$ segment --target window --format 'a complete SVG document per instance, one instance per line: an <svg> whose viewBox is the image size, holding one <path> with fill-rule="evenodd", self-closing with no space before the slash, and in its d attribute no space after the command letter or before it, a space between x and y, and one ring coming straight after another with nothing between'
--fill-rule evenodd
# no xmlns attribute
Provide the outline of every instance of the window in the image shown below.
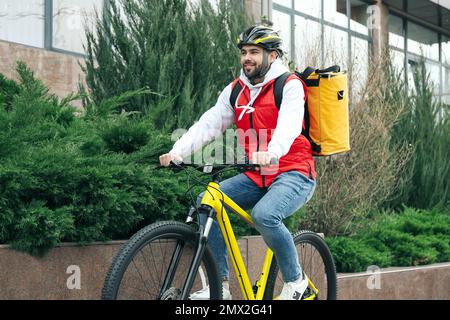
<svg viewBox="0 0 450 320"><path fill-rule="evenodd" d="M95 11L101 16L101 12L103 0L53 0L53 47L69 51L83 53L83 44L85 41L85 26L92 27L95 21Z"/></svg>
<svg viewBox="0 0 450 320"><path fill-rule="evenodd" d="M438 34L428 29L414 23L408 21L408 39L407 43L408 47L408 51L414 53L418 55L423 55L424 57L439 61L439 49Z"/></svg>
<svg viewBox="0 0 450 320"><path fill-rule="evenodd" d="M369 17L368 14L368 7L367 3L357 0L352 0L350 1L351 7L351 18L350 23L351 29L358 32L359 33L363 34L368 35L369 33L367 22Z"/></svg>
<svg viewBox="0 0 450 320"><path fill-rule="evenodd" d="M429 76L429 80L432 82L433 88L433 94L438 95L440 94L440 85L441 81L440 76L440 72L441 68L439 64L434 62L426 61L425 65L426 69L427 72Z"/></svg>
<svg viewBox="0 0 450 320"><path fill-rule="evenodd" d="M426 70L429 80L432 84L433 92L434 95L440 95L440 68L439 64L429 61L425 61L425 66ZM420 58L412 57L414 56L409 56L408 63L409 67L408 68L408 85L411 91L415 92L414 72L416 71L420 64Z"/></svg>
<svg viewBox="0 0 450 320"><path fill-rule="evenodd" d="M450 65L450 38L443 36L442 39L442 62L443 62Z"/></svg>
<svg viewBox="0 0 450 320"><path fill-rule="evenodd" d="M404 66L405 60L405 55L403 51L393 50L390 51L390 53L391 61L395 70L395 73L400 75L403 78L400 80L404 80L405 68L405 64Z"/></svg>
<svg viewBox="0 0 450 320"><path fill-rule="evenodd" d="M368 76L369 54L369 45L367 41L363 39L355 37L351 37L352 45L352 56L350 69L351 73L352 81L352 92L354 96L360 96L366 84Z"/></svg>
<svg viewBox="0 0 450 320"><path fill-rule="evenodd" d="M325 56L324 67L328 67L337 64L341 66L341 69L346 70L348 67L348 42L349 44L348 32L342 31L331 27L325 26L324 35L325 35L324 42L324 48Z"/></svg>
<svg viewBox="0 0 450 320"><path fill-rule="evenodd" d="M450 106L450 95L445 95L443 96L441 101L446 104Z"/></svg>
<svg viewBox="0 0 450 320"><path fill-rule="evenodd" d="M272 19L274 24L274 26L273 26L275 30L280 31L280 36L282 37L283 41L283 49L287 54L290 58L291 50L291 16L287 14L274 10Z"/></svg>
<svg viewBox="0 0 450 320"><path fill-rule="evenodd" d="M308 66L321 66L321 61L320 63L322 49L321 48L321 27L320 23L299 16L295 16L295 56L298 68L302 71Z"/></svg>
<svg viewBox="0 0 450 320"><path fill-rule="evenodd" d="M417 91L416 90L414 75L418 67L418 62L412 58L408 58L407 80L408 88L411 94L413 94Z"/></svg>
<svg viewBox="0 0 450 320"><path fill-rule="evenodd" d="M443 67L443 94L446 95L450 95L450 67Z"/></svg>
<svg viewBox="0 0 450 320"><path fill-rule="evenodd" d="M8 41L15 42L36 47L44 48L44 0L0 0L0 39Z"/></svg>
<svg viewBox="0 0 450 320"><path fill-rule="evenodd" d="M369 45L370 38L367 25L368 17L368 2L360 0L298 0L292 1L293 5L292 9L289 1L274 0L273 21L276 29L280 29L285 40L287 49L293 51L289 58L295 60L297 70L303 71L305 67L310 66L324 68L334 65L339 65L343 71L347 71L353 78L352 91L353 99L357 97L361 92L367 81L370 54ZM351 7L351 20L347 14L347 5ZM352 53L350 58L350 48ZM280 5L284 6L283 10ZM291 31L293 34L291 39Z"/></svg>
<svg viewBox="0 0 450 320"><path fill-rule="evenodd" d="M438 5L431 2L432 1L416 0L407 0L407 12L416 17L421 17L425 21L429 22L435 25L439 25ZM449 0L438 0L442 3Z"/></svg>
<svg viewBox="0 0 450 320"><path fill-rule="evenodd" d="M273 0L273 4L274 3L290 8L292 8L292 0Z"/></svg>
<svg viewBox="0 0 450 320"><path fill-rule="evenodd" d="M421 61L422 57L425 59L425 65L429 80L432 84L433 93L435 100L448 101L450 95L450 91L448 81L448 71L445 64L450 62L450 39L442 34L441 49L441 60L440 62L439 34L434 31L414 22L408 21L393 14L389 15L389 42L391 49L391 59L398 72L403 69L405 54L407 55L407 63L406 78L409 89L411 93L415 93L414 73ZM419 1L411 1L407 5L417 11L425 5ZM424 6L424 10L432 11L436 8ZM405 36L407 44L407 52L405 52ZM406 31L403 27L405 22L407 25ZM401 76L405 75L404 69ZM394 1L388 1L389 4Z"/></svg>
<svg viewBox="0 0 450 320"><path fill-rule="evenodd" d="M395 8L403 10L403 5L404 1L402 0L384 0L384 2L385 2L390 6L395 7Z"/></svg>
<svg viewBox="0 0 450 320"><path fill-rule="evenodd" d="M346 0L324 0L324 19L327 21L343 27L348 27L347 7Z"/></svg>
<svg viewBox="0 0 450 320"><path fill-rule="evenodd" d="M400 49L404 49L405 48L404 37L403 19L394 15L390 15L389 18L389 45Z"/></svg>
<svg viewBox="0 0 450 320"><path fill-rule="evenodd" d="M321 16L321 1L314 0L312 1L294 1L294 7L296 10L311 16L313 17L320 18Z"/></svg>

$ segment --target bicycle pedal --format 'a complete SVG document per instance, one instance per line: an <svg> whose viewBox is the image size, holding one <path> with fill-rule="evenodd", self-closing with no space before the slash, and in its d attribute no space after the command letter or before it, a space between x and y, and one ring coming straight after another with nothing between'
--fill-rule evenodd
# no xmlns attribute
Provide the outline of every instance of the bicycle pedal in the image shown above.
<svg viewBox="0 0 450 320"><path fill-rule="evenodd" d="M301 300L315 300L317 298L314 293L312 289L309 286L305 291L303 295Z"/></svg>

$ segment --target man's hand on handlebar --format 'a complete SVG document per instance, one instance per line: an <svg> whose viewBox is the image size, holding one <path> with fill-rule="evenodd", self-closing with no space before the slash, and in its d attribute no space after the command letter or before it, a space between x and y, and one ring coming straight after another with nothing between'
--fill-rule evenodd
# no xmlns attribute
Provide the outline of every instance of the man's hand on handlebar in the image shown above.
<svg viewBox="0 0 450 320"><path fill-rule="evenodd" d="M159 158L161 166L165 167L169 167L170 166L172 161L176 163L180 163L183 162L183 158L180 156L176 154L170 153L160 156Z"/></svg>
<svg viewBox="0 0 450 320"><path fill-rule="evenodd" d="M252 163L255 164L259 165L262 167L267 167L271 165L278 164L278 158L274 153L268 152L256 152L252 154Z"/></svg>

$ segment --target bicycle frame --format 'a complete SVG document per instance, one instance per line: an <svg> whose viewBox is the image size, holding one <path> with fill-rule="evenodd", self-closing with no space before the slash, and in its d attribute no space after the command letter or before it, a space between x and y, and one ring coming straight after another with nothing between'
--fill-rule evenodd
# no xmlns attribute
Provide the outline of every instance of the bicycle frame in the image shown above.
<svg viewBox="0 0 450 320"><path fill-rule="evenodd" d="M225 194L221 191L218 183L214 182L210 182L207 187L206 191L201 202L201 206L207 206L213 209L216 213L216 217L218 222L230 255L243 295L245 300L262 300L265 290L270 269L274 254L270 249L267 249L261 274L259 279L256 284L257 288L256 296L253 291L253 287L251 283L233 230L227 213L224 206L226 206L248 223L254 225L250 216Z"/></svg>

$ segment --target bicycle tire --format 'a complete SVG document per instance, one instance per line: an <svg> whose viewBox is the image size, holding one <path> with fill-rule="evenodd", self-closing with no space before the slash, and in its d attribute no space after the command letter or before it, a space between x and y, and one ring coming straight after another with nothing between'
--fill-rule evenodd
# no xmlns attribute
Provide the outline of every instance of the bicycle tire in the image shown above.
<svg viewBox="0 0 450 320"><path fill-rule="evenodd" d="M178 300L181 289L186 277L182 273L187 271L192 260L198 241L198 236L192 227L183 223L171 221L153 223L139 231L124 244L114 258L105 279L101 297L103 300L134 299L142 300L146 299L155 300L159 299L168 300ZM209 248L207 247L202 258L202 262L196 277L192 292L199 289L207 283L210 288L210 294L211 300L222 300L222 287L218 275L216 263ZM165 248L169 248L174 244L183 243L182 252L188 254L181 258L176 271L181 273L175 275L173 282L178 282L178 287L173 284L168 291L160 294L161 280L151 287L148 281L153 280L159 274L163 277L167 274L164 264L169 256L154 253L153 249L157 247L157 242L162 253ZM135 261L140 255L142 261ZM153 258L153 263L149 263L149 258ZM144 270L139 271L138 267L142 266ZM132 287L136 285L142 286L140 288ZM138 271L133 273L133 268ZM132 290L127 290L127 286Z"/></svg>
<svg viewBox="0 0 450 320"><path fill-rule="evenodd" d="M320 236L313 232L309 231L299 231L293 236L295 245L299 256L300 263L304 271L319 290L319 294L315 300L322 299L323 291L326 291L326 300L333 300L337 299L337 277L335 263L330 251L325 241ZM283 283L277 262L274 256L269 273L265 293L263 299L266 300L271 300L280 293ZM321 262L323 265L323 274L317 274L317 272L311 272L312 262L316 255L307 256L308 246L308 245L312 253L312 247L319 252ZM319 261L315 260L314 262L315 268L320 270ZM306 264L308 258L312 259Z"/></svg>

